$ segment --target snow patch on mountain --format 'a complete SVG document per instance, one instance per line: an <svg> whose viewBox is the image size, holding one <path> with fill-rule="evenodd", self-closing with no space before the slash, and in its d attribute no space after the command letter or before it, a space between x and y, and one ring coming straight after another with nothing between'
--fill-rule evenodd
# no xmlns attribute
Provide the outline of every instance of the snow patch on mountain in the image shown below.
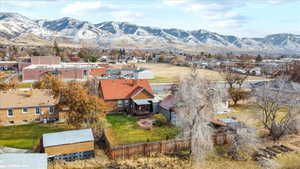
<svg viewBox="0 0 300 169"><path fill-rule="evenodd" d="M241 38L231 35L228 36L204 30L187 31L180 29L163 29L155 27L145 26L141 26L125 22L103 22L96 25L86 21L82 21L68 17L54 20L33 20L17 13L0 13L0 37L10 40L24 37L24 35L31 34L48 40L59 39L66 39L69 41L78 43L82 40L91 40L96 43L110 47L119 46L145 47L149 48L176 47L180 46L185 47L207 49L209 48L213 50L220 48L221 49L235 51L255 51L273 53L279 52L294 53L300 54L300 35L288 34L279 34L269 35L263 38Z"/></svg>

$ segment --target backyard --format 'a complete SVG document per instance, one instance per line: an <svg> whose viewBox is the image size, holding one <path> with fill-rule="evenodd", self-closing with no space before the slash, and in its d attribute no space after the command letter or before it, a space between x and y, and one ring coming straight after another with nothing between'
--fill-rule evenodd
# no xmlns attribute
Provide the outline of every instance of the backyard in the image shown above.
<svg viewBox="0 0 300 169"><path fill-rule="evenodd" d="M111 145L115 145L130 144L142 142L147 142L163 140L175 138L179 133L179 129L175 127L170 125L156 126L149 130L141 128L137 124L138 119L134 117L121 114L114 114L112 115L107 115L107 120L110 126L109 127L106 133L107 136Z"/></svg>
<svg viewBox="0 0 300 169"><path fill-rule="evenodd" d="M0 127L0 146L10 147L14 148L25 149L33 149L39 144L39 140L42 135L46 133L57 132L67 130L66 126L62 124L43 124L33 123L31 124L23 125Z"/></svg>

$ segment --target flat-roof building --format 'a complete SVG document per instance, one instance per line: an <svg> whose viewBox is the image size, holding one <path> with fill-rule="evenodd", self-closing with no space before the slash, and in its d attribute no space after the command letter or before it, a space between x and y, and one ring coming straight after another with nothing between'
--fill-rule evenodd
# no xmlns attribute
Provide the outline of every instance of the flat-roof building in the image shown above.
<svg viewBox="0 0 300 169"><path fill-rule="evenodd" d="M103 68L101 67L96 63L66 63L60 62L60 58L58 57L43 56L39 57L32 57L31 61L31 65L28 66L24 68L23 69L22 74L23 72L23 82L33 82L37 81L41 79L43 75L47 74L51 74L59 77L66 81L76 80L78 81L82 81L87 80L91 76L99 69L102 71Z"/></svg>

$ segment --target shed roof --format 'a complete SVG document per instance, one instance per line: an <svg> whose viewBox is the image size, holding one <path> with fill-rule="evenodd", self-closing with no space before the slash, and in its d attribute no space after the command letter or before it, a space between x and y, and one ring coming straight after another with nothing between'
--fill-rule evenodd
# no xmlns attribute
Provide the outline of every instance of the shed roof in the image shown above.
<svg viewBox="0 0 300 169"><path fill-rule="evenodd" d="M159 105L161 106L159 107L165 108L163 109L169 110L175 107L176 105L176 98L172 95L170 95L168 96L161 101Z"/></svg>
<svg viewBox="0 0 300 169"><path fill-rule="evenodd" d="M33 153L8 153L6 154L0 154L0 168L7 169L47 169L47 154Z"/></svg>
<svg viewBox="0 0 300 169"><path fill-rule="evenodd" d="M83 129L81 130L76 130L68 131L53 133L44 134L43 137L43 147L47 147L61 145L78 143L91 141L95 141L94 140L93 134L91 129Z"/></svg>

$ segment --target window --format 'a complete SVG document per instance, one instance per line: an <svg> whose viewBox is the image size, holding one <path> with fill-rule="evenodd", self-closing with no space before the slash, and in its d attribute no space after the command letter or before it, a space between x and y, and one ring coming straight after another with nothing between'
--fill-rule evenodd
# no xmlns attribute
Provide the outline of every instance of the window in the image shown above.
<svg viewBox="0 0 300 169"><path fill-rule="evenodd" d="M54 107L52 106L50 107L49 108L49 114L53 114L54 112Z"/></svg>
<svg viewBox="0 0 300 169"><path fill-rule="evenodd" d="M28 120L23 120L22 119L23 123L28 123Z"/></svg>
<svg viewBox="0 0 300 169"><path fill-rule="evenodd" d="M23 113L27 113L28 112L28 108L23 108L22 111Z"/></svg>
<svg viewBox="0 0 300 169"><path fill-rule="evenodd" d="M118 107L123 107L123 101L122 100L118 100L117 105L118 103Z"/></svg>
<svg viewBox="0 0 300 169"><path fill-rule="evenodd" d="M127 106L129 105L129 100L124 100L124 105Z"/></svg>
<svg viewBox="0 0 300 169"><path fill-rule="evenodd" d="M14 124L14 121L9 121L10 124Z"/></svg>
<svg viewBox="0 0 300 169"><path fill-rule="evenodd" d="M13 117L13 109L8 109L7 114L8 117Z"/></svg>
<svg viewBox="0 0 300 169"><path fill-rule="evenodd" d="M40 107L36 107L36 114L39 115L41 114L41 111Z"/></svg>

